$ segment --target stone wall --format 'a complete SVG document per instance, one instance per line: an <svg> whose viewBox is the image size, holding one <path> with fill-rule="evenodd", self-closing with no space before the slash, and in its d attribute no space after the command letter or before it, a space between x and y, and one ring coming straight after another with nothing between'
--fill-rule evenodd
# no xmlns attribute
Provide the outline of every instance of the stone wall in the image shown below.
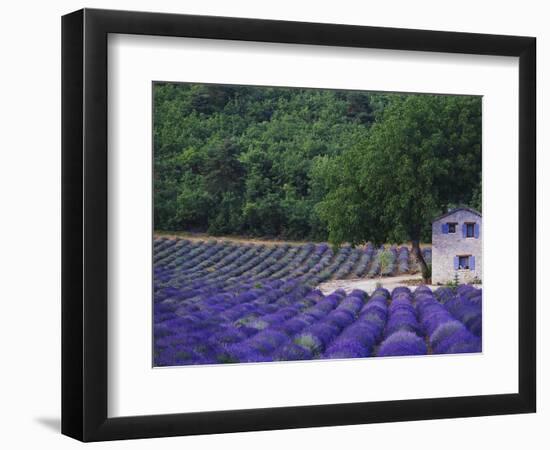
<svg viewBox="0 0 550 450"><path fill-rule="evenodd" d="M460 283L467 283L472 281L476 278L482 280L482 270L483 266L482 253L482 239L483 235L482 218L473 212L466 210L458 210L437 220L432 223L432 283L437 284L444 284L455 279L457 273ZM458 255L471 255L475 257L475 270L463 269L455 270L454 265L454 258ZM479 238L463 238L462 225L466 222L474 222L479 224ZM454 222L458 224L456 228L456 233L443 234L442 225L449 222Z"/></svg>

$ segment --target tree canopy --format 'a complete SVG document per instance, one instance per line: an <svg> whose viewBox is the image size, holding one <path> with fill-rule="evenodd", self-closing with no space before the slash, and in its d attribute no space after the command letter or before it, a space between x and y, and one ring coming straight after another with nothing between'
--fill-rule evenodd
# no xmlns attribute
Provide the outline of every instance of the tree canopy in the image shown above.
<svg viewBox="0 0 550 450"><path fill-rule="evenodd" d="M195 230L218 234L245 234L297 239L329 240L333 243L392 242L428 239L431 219L450 205L464 203L479 208L481 195L481 98L465 96L409 95L311 89L158 83L154 87L154 164L155 228L159 230Z"/></svg>
<svg viewBox="0 0 550 450"><path fill-rule="evenodd" d="M337 245L346 242L358 244L370 241L376 243L412 241L414 250L418 252L420 239L429 240L431 232L431 219L453 204L467 204L475 201L481 180L481 104L477 98L455 96L412 95L393 98L380 119L372 127L366 137L337 156L324 168L327 194L316 206L319 216L328 226L329 240ZM336 174L330 177L328 172Z"/></svg>

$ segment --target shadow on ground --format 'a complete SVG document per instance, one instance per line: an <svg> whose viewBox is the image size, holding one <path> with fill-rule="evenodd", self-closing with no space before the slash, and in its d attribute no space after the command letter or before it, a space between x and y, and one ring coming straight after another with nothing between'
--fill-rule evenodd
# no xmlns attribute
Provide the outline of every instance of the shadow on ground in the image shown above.
<svg viewBox="0 0 550 450"><path fill-rule="evenodd" d="M38 417L40 418L35 418L35 422L36 422L49 429L54 432L59 433L61 432L61 422L60 418L56 417Z"/></svg>

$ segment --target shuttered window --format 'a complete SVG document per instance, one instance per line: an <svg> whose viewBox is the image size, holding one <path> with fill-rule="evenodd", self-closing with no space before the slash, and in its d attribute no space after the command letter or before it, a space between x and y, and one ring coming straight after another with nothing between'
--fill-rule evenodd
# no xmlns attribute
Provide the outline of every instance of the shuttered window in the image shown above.
<svg viewBox="0 0 550 450"><path fill-rule="evenodd" d="M470 267L470 256L459 256L459 269L469 269Z"/></svg>
<svg viewBox="0 0 550 450"><path fill-rule="evenodd" d="M470 270L474 271L475 269L475 257L472 255L458 255L454 257L454 270Z"/></svg>
<svg viewBox="0 0 550 450"><path fill-rule="evenodd" d="M448 222L442 224L442 233L445 234L452 234L456 233L457 222Z"/></svg>

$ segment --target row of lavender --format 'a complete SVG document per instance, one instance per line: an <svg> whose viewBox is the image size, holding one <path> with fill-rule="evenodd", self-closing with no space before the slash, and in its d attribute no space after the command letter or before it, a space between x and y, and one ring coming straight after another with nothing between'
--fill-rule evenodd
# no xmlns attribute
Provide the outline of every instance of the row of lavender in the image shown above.
<svg viewBox="0 0 550 450"><path fill-rule="evenodd" d="M321 270L337 271L332 267L339 256L327 258L328 250L315 246L294 249L286 267L279 265L271 271L264 263L278 260L273 254L284 249L257 249L253 252L256 264L250 278L241 274L248 273L247 264L239 261L253 249L246 249L236 257L231 248L218 249L212 244L201 252L191 243L181 243L192 256L186 259L169 256L174 252L162 252L168 246L161 246L155 254L156 263L155 310L155 365L212 364L230 362L249 362L430 354L481 351L481 291L469 286L460 286L456 292L442 287L433 294L428 288L420 287L413 293L406 288L396 288L391 295L387 290L379 289L369 298L362 290L346 295L342 289L325 296L307 283ZM226 268L223 274L208 270L207 260L216 260ZM314 259L310 270L300 269L303 261ZM279 279L269 279L268 274L278 274ZM179 281L170 285L173 278Z"/></svg>
<svg viewBox="0 0 550 450"><path fill-rule="evenodd" d="M398 247L393 246L388 249L376 248L370 244L362 248L343 247L335 255L327 244L306 244L299 246L293 246L286 244L271 246L210 241L191 241L183 239L169 239L161 238L154 241L154 258L155 268L161 268L170 271L162 276L168 280L175 271L179 272L177 281L185 282L192 278L202 278L206 276L210 279L218 277L221 270L225 274L230 273L237 267L243 268L240 272L236 271L231 275L248 275L256 278L282 276L288 276L290 264L297 271L303 268L303 276L306 272L320 282L333 278L337 279L399 274L414 272L418 269L407 246ZM384 254L389 258L386 265L380 266L380 254ZM424 250L424 255L429 262L431 258L430 248ZM263 261L262 270L257 270L258 261ZM311 254L319 257L311 259Z"/></svg>
<svg viewBox="0 0 550 450"><path fill-rule="evenodd" d="M299 246L281 245L277 246L245 245L228 242L219 243L214 240L206 242L195 242L183 239L157 239L154 248L154 300L159 306L154 319L164 320L166 314L177 314L181 305L189 303L193 305L206 299L223 297L226 305L228 296L234 301L239 302L251 295L262 296L273 296L275 292L285 296L302 295L318 284L331 278L341 278L349 275L353 269L356 275L364 274L369 261L373 260L375 252L371 245L362 250L344 247L336 255L327 244L306 244ZM397 251L396 255L408 254L408 249ZM177 312L166 312L167 305Z"/></svg>

